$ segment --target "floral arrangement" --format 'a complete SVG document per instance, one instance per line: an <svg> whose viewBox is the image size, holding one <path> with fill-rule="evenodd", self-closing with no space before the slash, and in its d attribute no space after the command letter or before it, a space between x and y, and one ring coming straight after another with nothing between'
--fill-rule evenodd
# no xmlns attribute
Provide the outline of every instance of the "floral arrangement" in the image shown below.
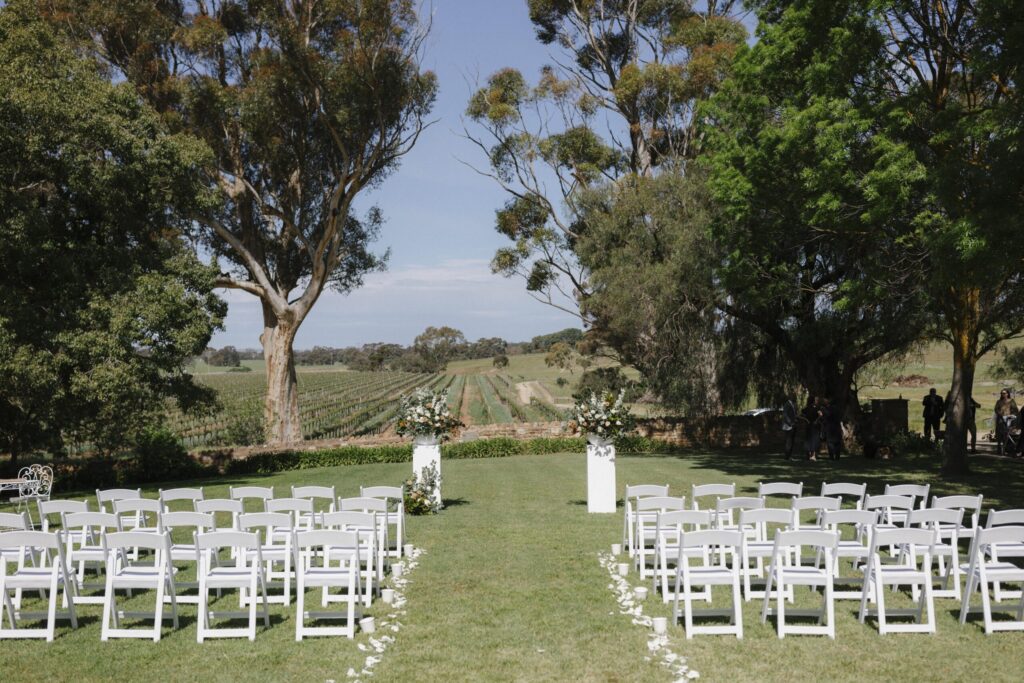
<svg viewBox="0 0 1024 683"><path fill-rule="evenodd" d="M577 402L573 410L573 420L578 431L601 439L612 440L629 432L633 426L633 419L624 403L624 391L620 391L618 395L608 392L599 395L592 393L589 399L584 399Z"/></svg>
<svg viewBox="0 0 1024 683"><path fill-rule="evenodd" d="M443 506L441 502L434 497L434 493L440 485L441 479L436 466L432 463L422 469L418 476L413 477L405 482L406 495L404 501L405 511L412 515L425 515L438 513Z"/></svg>
<svg viewBox="0 0 1024 683"><path fill-rule="evenodd" d="M463 423L451 414L448 404L448 390L435 392L425 388L420 388L402 397L397 425L397 432L400 436L427 437L439 438L443 440L449 438Z"/></svg>

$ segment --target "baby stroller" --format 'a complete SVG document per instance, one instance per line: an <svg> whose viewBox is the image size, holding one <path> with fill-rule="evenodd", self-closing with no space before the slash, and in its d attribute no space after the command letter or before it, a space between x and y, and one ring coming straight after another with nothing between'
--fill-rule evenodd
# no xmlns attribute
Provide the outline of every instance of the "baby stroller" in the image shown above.
<svg viewBox="0 0 1024 683"><path fill-rule="evenodd" d="M1022 433L1020 420L1018 415L1007 415L999 418L1001 421L1001 437L999 440L999 453L1002 455L1008 455L1017 456L1021 449Z"/></svg>

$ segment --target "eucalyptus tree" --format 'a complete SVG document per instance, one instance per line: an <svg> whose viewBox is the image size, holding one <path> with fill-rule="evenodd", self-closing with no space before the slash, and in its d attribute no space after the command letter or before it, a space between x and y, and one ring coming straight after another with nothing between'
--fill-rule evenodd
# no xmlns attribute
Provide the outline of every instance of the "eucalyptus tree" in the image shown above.
<svg viewBox="0 0 1024 683"><path fill-rule="evenodd" d="M34 2L19 0L0 8L0 377L0 449L13 457L35 449L63 450L70 441L107 452L132 444L163 417L169 399L185 410L208 405L213 396L193 382L184 365L204 350L227 308L213 292L216 270L199 263L183 239L191 213L214 202L198 171L209 159L209 149L188 135L164 133L158 116L126 84L112 85L94 62L77 57L66 40L38 17Z"/></svg>
<svg viewBox="0 0 1024 683"><path fill-rule="evenodd" d="M737 18L738 1L728 0L529 0L528 7L540 43L557 48L552 65L545 67L533 86L518 70L507 68L493 74L468 102L467 115L475 124L466 135L477 144L490 162L486 172L508 192L509 200L497 213L495 228L513 243L497 251L491 266L495 272L524 279L527 290L538 299L593 322L578 306L592 290L587 265L581 262L575 246L588 227L579 202L584 190L630 176L650 177L667 167L676 173L701 145L694 124L694 107L721 79L737 46L743 42L746 33Z"/></svg>
<svg viewBox="0 0 1024 683"><path fill-rule="evenodd" d="M82 43L111 65L117 78L126 78L163 116L167 126L202 139L213 152L203 176L221 200L215 206L192 214L200 243L226 265L216 284L251 294L261 302L263 318L262 346L269 380L264 411L271 443L302 440L292 343L325 288L347 292L360 285L365 274L383 266L386 257L372 253L370 245L378 235L380 216L374 208L358 219L353 205L360 192L379 185L417 141L435 98L436 78L419 64L426 31L410 0L126 0L122 2L43 0L52 19L83 39Z"/></svg>

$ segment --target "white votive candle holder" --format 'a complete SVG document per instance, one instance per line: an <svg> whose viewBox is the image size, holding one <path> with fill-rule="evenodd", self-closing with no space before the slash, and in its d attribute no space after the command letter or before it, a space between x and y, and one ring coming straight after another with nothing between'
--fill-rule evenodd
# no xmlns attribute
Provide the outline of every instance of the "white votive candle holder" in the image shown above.
<svg viewBox="0 0 1024 683"><path fill-rule="evenodd" d="M402 577L404 570L404 564L401 562L397 562L392 564L391 569L392 567L392 573L394 577Z"/></svg>
<svg viewBox="0 0 1024 683"><path fill-rule="evenodd" d="M382 589L381 594L382 601L386 604L392 604L394 599L394 589Z"/></svg>
<svg viewBox="0 0 1024 683"><path fill-rule="evenodd" d="M640 587L636 587L634 591L635 595L638 600L643 601L647 599L648 595L648 589L642 586Z"/></svg>
<svg viewBox="0 0 1024 683"><path fill-rule="evenodd" d="M666 633L667 629L667 617L654 617L652 620L652 624L654 633L658 635L662 635Z"/></svg>
<svg viewBox="0 0 1024 683"><path fill-rule="evenodd" d="M360 629L364 632L370 634L375 632L375 617L366 617L359 620Z"/></svg>
<svg viewBox="0 0 1024 683"><path fill-rule="evenodd" d="M411 556L414 548L413 544L410 543L403 546L403 552L405 556Z"/></svg>
<svg viewBox="0 0 1024 683"><path fill-rule="evenodd" d="M627 576L629 571L629 563L618 563L618 574L621 576Z"/></svg>
<svg viewBox="0 0 1024 683"><path fill-rule="evenodd" d="M612 544L611 549L612 555L616 556L620 555L622 551L622 547L621 544Z"/></svg>

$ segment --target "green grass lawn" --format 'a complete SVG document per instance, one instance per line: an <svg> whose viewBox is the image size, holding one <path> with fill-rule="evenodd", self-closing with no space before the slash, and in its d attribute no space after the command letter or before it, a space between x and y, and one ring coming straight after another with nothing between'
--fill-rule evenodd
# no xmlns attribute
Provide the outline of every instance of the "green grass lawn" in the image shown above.
<svg viewBox="0 0 1024 683"><path fill-rule="evenodd" d="M405 625L375 670L374 681L648 681L669 680L668 671L645 659L647 632L619 613L597 554L621 539L620 515L588 515L585 510L585 466L582 454L444 462L444 494L450 505L440 516L410 519L409 540L426 550L408 588ZM1024 632L985 636L977 622L959 627L951 599L937 601L938 634L879 636L873 625L859 625L851 600L837 603L837 641L803 635L777 640L772 626L758 623L759 602L745 607L745 639L707 635L687 642L680 627L669 627L672 646L704 680L962 680L969 677L1013 681L1024 679ZM348 667L360 668L367 653L357 649L369 637L294 640L293 607L272 606L273 627L259 631L255 644L242 639L195 643L195 606L182 606L183 626L160 641L99 641L99 606L81 606L82 627L75 631L61 625L56 642L0 641L0 676L5 681L38 680L345 680ZM968 491L985 493L986 507L1022 507L1024 481L1019 464L995 459L977 459L974 474L957 485L936 479L937 461L923 456L884 462L854 458L832 463L789 463L777 456L746 452L619 458L619 490L627 483L670 483L673 493L688 494L691 483L736 482L741 493L754 492L757 480L803 480L808 492L816 492L822 479L866 481L875 493L888 481L931 481L937 494ZM282 493L293 483L334 483L341 495L355 495L360 484L395 483L407 476L408 463L301 470L266 477L224 478L203 482L209 498L225 495L228 484L274 484ZM661 603L650 600L643 607L650 616L671 614ZM387 606L376 602L368 614L387 615Z"/></svg>

